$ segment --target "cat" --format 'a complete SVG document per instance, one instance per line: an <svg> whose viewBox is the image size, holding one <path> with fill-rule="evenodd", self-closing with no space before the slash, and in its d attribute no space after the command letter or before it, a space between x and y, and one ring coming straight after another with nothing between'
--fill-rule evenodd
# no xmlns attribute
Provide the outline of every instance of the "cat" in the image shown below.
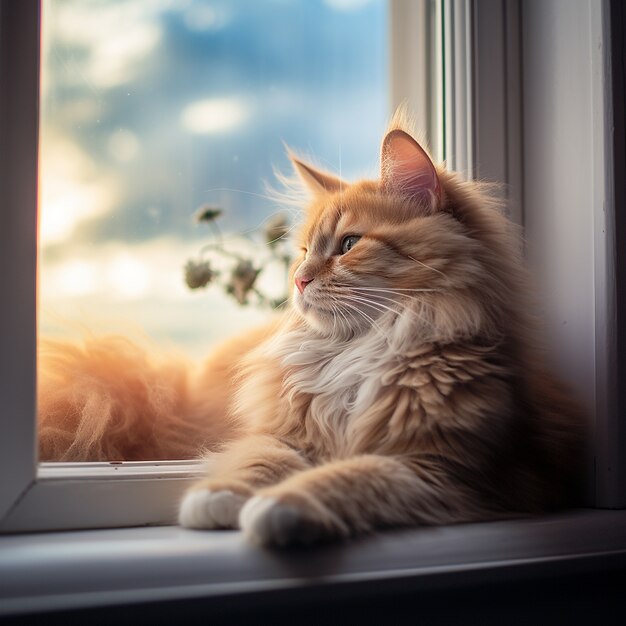
<svg viewBox="0 0 626 626"><path fill-rule="evenodd" d="M195 529L240 528L250 541L269 547L341 539L387 527L486 520L553 510L573 504L579 496L584 415L542 363L517 228L507 220L488 187L435 166L400 109L382 138L380 179L348 183L292 155L293 167L311 196L299 237L301 252L292 269L292 298L288 309L269 324L227 342L213 353L200 372L166 354L159 359L124 338L90 338L81 347L48 340L40 345L39 410L40 459L74 461L192 458L204 448L208 473L185 493L178 512L180 525Z"/></svg>
<svg viewBox="0 0 626 626"><path fill-rule="evenodd" d="M199 529L240 528L252 543L274 546L342 539L384 527L465 522L549 511L577 501L584 420L579 408L542 364L541 351L537 348L526 273L523 267L519 235L484 186L435 166L425 150L413 137L404 115L398 112L382 140L380 179L348 183L293 156L294 168L312 195L299 238L301 252L292 269L293 289L290 308L257 345L258 336L242 351L231 414L237 436L220 451L209 455L207 476L192 486L182 500L178 519L182 526Z"/></svg>

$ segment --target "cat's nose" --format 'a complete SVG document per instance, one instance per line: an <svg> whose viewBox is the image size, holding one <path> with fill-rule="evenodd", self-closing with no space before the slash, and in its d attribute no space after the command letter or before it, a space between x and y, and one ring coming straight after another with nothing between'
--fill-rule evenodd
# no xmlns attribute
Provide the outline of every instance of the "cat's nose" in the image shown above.
<svg viewBox="0 0 626 626"><path fill-rule="evenodd" d="M295 277L295 282L296 286L301 294L302 294L305 288L313 279L311 278L301 278L297 277L296 279Z"/></svg>

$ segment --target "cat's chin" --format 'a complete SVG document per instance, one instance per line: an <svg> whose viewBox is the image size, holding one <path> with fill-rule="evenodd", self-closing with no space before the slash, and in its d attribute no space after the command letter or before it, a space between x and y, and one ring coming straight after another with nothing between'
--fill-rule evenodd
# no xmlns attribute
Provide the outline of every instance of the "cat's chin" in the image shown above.
<svg viewBox="0 0 626 626"><path fill-rule="evenodd" d="M357 324L348 326L344 319L338 319L336 315L332 311L306 303L302 299L294 300L294 308L308 327L317 334L327 337L342 340L350 339L356 335L361 334L365 329L360 328Z"/></svg>
<svg viewBox="0 0 626 626"><path fill-rule="evenodd" d="M333 320L332 313L309 306L296 306L296 309L306 325L316 332L323 335L328 336L335 334L336 329Z"/></svg>
<svg viewBox="0 0 626 626"><path fill-rule="evenodd" d="M367 308L367 312L360 310L364 308L358 304L346 308L340 307L327 297L325 293L307 288L306 293L302 294L296 291L292 298L292 307L313 331L326 337L343 341L366 334L372 329L380 315L378 311Z"/></svg>

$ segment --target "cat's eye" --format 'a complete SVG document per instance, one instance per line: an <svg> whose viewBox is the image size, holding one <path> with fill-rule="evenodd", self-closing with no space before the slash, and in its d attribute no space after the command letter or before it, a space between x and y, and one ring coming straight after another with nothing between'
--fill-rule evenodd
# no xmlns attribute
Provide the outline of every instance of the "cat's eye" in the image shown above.
<svg viewBox="0 0 626 626"><path fill-rule="evenodd" d="M341 254L345 254L352 249L357 242L358 242L361 237L357 235L350 235L343 238L341 245Z"/></svg>

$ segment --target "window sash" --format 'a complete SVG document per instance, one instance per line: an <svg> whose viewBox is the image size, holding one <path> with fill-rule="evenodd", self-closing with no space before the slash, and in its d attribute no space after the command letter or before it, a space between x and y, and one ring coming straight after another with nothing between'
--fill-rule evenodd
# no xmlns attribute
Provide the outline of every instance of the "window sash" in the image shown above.
<svg viewBox="0 0 626 626"><path fill-rule="evenodd" d="M37 157L38 147L39 34L40 7L38 0L0 0L0 119L0 291L3 295L0 321L0 529L7 531L162 524L174 522L179 494L201 471L200 466L188 461L162 463L78 464L38 467L35 442ZM522 163L521 158L520 0L391 0L392 105L406 99L416 112L419 124L431 134L434 153L469 175L505 181L517 212L513 217L521 222ZM596 272L595 292L584 296L595 298L597 320L595 389L614 395L617 389L610 385L610 338L615 326L615 313L610 304L608 243L614 235L601 216L594 223ZM610 403L598 402L595 418L598 505L623 507L626 502L626 482L610 472L625 456L609 443L617 439L620 421ZM609 127L602 84L594 84L594 130L603 142ZM600 199L607 198L612 172L608 153L605 161L596 160L593 175ZM594 36L602 38L606 31L607 2L590 7ZM608 46L593 56L596 81L602 81ZM428 24L435 25L428 36L416 37ZM435 81L433 68L443 68L443 80Z"/></svg>
<svg viewBox="0 0 626 626"><path fill-rule="evenodd" d="M15 505L34 483L36 476L35 437L36 279L37 239L37 193L39 22L39 3L35 0L16 2L3 0L0 4L0 292L0 449L0 519Z"/></svg>
<svg viewBox="0 0 626 626"><path fill-rule="evenodd" d="M181 493L202 475L202 463L195 461L162 461L156 462L93 463L41 463L37 478L23 495L18 506L12 508L2 522L0 529L5 532L76 529L81 528L105 528L170 524L175 522Z"/></svg>

